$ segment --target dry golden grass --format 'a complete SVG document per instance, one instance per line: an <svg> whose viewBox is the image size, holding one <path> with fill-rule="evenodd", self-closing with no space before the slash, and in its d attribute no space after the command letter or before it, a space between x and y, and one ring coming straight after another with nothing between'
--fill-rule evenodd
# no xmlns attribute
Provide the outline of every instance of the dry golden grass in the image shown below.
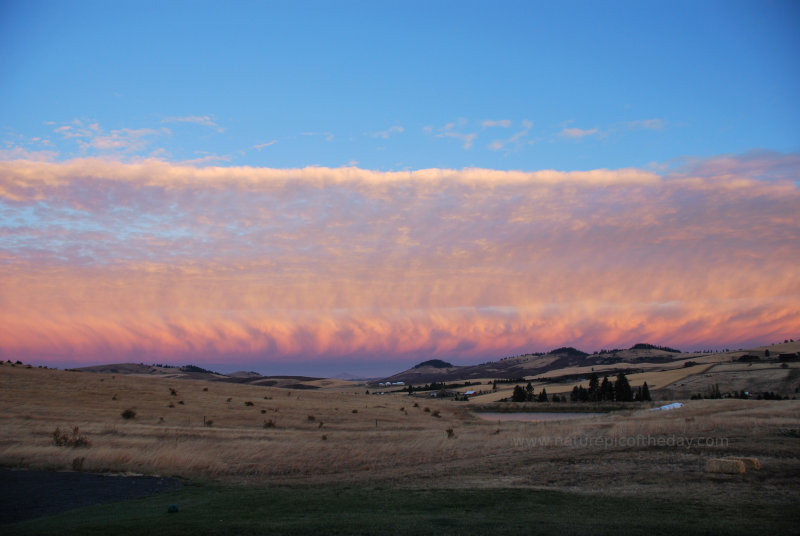
<svg viewBox="0 0 800 536"><path fill-rule="evenodd" d="M635 388L646 382L651 390L661 388L695 375L702 374L714 364L708 363L694 366L665 369L660 364L661 369L627 375L630 384ZM588 379L580 382L556 383L534 382L532 384L537 394L544 387L549 395L570 393L574 387L582 385L588 389ZM474 402L479 403L494 402L511 396L515 384L498 384L498 390L494 392L488 392L473 398ZM491 389L490 382L486 382L480 386L458 389L462 392L471 389L482 389L487 390ZM609 372L609 379L613 381L617 375ZM600 379L604 376L604 372L598 372ZM561 373L565 371L569 368L557 371ZM590 369L586 378L592 373Z"/></svg>
<svg viewBox="0 0 800 536"><path fill-rule="evenodd" d="M229 383L70 372L2 365L0 375L0 465L68 469L80 458L83 471L129 472L253 482L387 482L403 486L470 487L490 488L516 486L598 491L614 484L615 493L713 493L722 485L726 494L766 493L778 500L800 500L799 439L780 434L780 429L800 429L800 402L735 400L693 401L675 411L628 410L584 419L540 423L484 421L470 413L468 403L393 395L366 395L363 387L304 390L286 390ZM727 456L758 457L765 469L744 476L747 487L734 487L704 472L706 458ZM92 444L87 448L65 448L53 444L54 429L71 430L77 426ZM127 421L120 416L125 409L135 410L136 418Z"/></svg>

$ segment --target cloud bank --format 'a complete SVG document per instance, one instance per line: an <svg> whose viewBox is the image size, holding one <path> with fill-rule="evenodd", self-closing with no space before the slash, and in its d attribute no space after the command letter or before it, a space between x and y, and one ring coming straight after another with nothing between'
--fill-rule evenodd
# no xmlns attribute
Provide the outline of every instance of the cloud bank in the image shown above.
<svg viewBox="0 0 800 536"><path fill-rule="evenodd" d="M464 362L573 344L588 349L646 341L691 349L716 344L743 345L800 335L800 227L797 155L760 153L701 161L665 174L633 169L570 172L425 169L411 172L379 172L353 168L276 169L241 167L196 167L153 160L127 163L88 158L56 163L26 160L0 161L0 357L83 362L132 360L213 363L336 361L415 361L434 356Z"/></svg>

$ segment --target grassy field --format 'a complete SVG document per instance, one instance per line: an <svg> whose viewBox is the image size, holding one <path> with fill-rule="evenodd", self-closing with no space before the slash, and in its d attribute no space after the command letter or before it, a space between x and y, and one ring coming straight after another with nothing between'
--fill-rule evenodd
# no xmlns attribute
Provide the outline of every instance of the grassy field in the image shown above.
<svg viewBox="0 0 800 536"><path fill-rule="evenodd" d="M189 532L221 511L226 513L220 533L309 530L324 522L343 533L412 532L439 527L438 532L485 532L486 523L518 528L528 523L551 532L586 532L586 525L573 525L573 510L596 516L613 529L613 515L626 513L629 527L680 527L682 532L703 532L702 527L748 528L759 522L776 528L796 518L794 505L800 503L800 439L785 431L800 429L800 401L711 400L690 401L680 410L657 412L633 408L576 420L539 423L485 421L472 414L468 403L393 395L366 395L364 389L343 385L315 390L287 390L230 383L58 371L3 364L0 375L0 466L133 473L180 477L205 484L126 504L117 513L112 506L56 517L70 528L107 517L124 526L150 527L157 533L165 522L176 524L174 532ZM720 475L704 473L706 459L726 455L755 456L764 469L742 475ZM283 496L314 499L304 518L270 507ZM89 447L56 446L53 434L57 427L86 438ZM164 512L169 501L181 502L182 512L166 519ZM525 514L541 502L550 514ZM131 420L121 416L128 408L136 414ZM628 513L625 504L639 505Z"/></svg>
<svg viewBox="0 0 800 536"><path fill-rule="evenodd" d="M16 524L6 534L136 535L141 534L292 534L444 534L651 534L748 534L759 533L790 534L798 530L793 520L785 514L786 505L770 504L750 506L746 517L733 505L710 506L694 500L670 501L648 498L629 498L522 489L470 490L351 487L229 487L214 485L190 485L180 490L140 500L75 510L63 514ZM169 505L177 505L178 513L167 513Z"/></svg>

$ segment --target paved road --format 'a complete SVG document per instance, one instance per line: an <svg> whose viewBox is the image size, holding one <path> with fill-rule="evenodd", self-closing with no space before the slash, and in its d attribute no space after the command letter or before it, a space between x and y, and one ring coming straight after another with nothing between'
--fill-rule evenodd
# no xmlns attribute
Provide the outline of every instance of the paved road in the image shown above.
<svg viewBox="0 0 800 536"><path fill-rule="evenodd" d="M127 476L107 475L65 471L61 472L0 469L0 525L51 515L76 508L143 497L179 487L183 484L177 479L142 476Z"/></svg>

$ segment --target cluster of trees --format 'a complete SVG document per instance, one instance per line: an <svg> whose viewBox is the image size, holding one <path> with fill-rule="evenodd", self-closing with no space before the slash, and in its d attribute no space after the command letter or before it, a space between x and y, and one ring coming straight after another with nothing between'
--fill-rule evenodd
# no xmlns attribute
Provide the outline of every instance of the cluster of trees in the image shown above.
<svg viewBox="0 0 800 536"><path fill-rule="evenodd" d="M674 353L681 353L681 351L677 349L666 346L662 346L645 343L637 343L630 349L635 350L659 350Z"/></svg>
<svg viewBox="0 0 800 536"><path fill-rule="evenodd" d="M718 384L713 384L705 394L699 393L691 396L692 400L729 398L742 399L773 400L789 400L788 396L782 396L773 392L749 393L743 390L739 391L728 392L722 393Z"/></svg>
<svg viewBox="0 0 800 536"><path fill-rule="evenodd" d="M475 382L467 381L463 383L453 383L447 384L443 382L435 382L434 382L420 386L414 387L410 384L405 390L410 394L416 391L436 391L446 389L451 389L471 386L474 385L481 385L481 381Z"/></svg>
<svg viewBox="0 0 800 536"><path fill-rule="evenodd" d="M516 385L513 391L511 400L514 402L527 402L529 401L548 402L548 396L544 387L537 396L532 385L529 381L524 389L521 385Z"/></svg>
<svg viewBox="0 0 800 536"><path fill-rule="evenodd" d="M588 389L581 386L574 387L569 400L576 402L588 402L611 401L625 402L636 401L650 401L651 397L648 386L646 382L634 391L624 373L618 373L616 381L612 383L606 375L601 383L598 376L595 372L590 377Z"/></svg>

